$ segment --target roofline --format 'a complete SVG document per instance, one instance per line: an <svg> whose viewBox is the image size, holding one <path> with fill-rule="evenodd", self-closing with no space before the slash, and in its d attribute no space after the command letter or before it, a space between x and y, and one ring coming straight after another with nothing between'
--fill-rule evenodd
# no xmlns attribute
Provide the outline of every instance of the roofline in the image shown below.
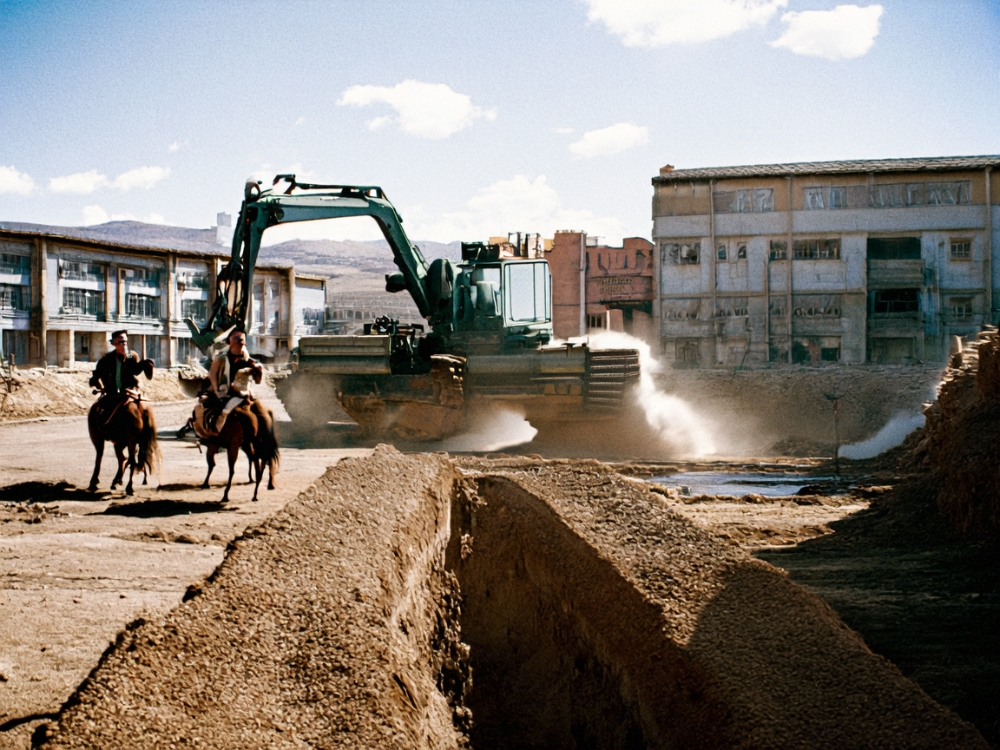
<svg viewBox="0 0 1000 750"><path fill-rule="evenodd" d="M705 181L711 179L729 179L810 175L887 173L933 171L959 171L978 170L993 167L1000 167L1000 155L983 155L979 156L960 156L812 162L696 168L666 171L652 178L653 185L683 181Z"/></svg>
<svg viewBox="0 0 1000 750"><path fill-rule="evenodd" d="M0 235L12 235L28 238L41 237L79 244L100 247L105 247L142 252L156 252L207 257L228 258L232 254L220 246L218 252L214 252L214 248L205 247L205 250L189 249L157 245L138 245L100 239L87 238L47 231L11 229L0 226Z"/></svg>

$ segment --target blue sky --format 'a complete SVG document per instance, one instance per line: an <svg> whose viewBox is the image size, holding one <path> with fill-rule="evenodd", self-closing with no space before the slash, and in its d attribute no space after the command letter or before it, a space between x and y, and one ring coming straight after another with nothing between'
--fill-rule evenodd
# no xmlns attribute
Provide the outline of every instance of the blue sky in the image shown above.
<svg viewBox="0 0 1000 750"><path fill-rule="evenodd" d="M257 0L199 2L0 0L0 220L75 226L123 218L209 228L219 211L237 212L246 176L292 171L313 181L381 185L399 209L411 238L446 242L518 231L584 230L611 239L650 235L651 179L666 162L679 168L812 160L1000 154L1000 3L996 0L896 0L851 4L817 0L580 0L468 2ZM378 236L373 224L340 224L329 236L362 239Z"/></svg>

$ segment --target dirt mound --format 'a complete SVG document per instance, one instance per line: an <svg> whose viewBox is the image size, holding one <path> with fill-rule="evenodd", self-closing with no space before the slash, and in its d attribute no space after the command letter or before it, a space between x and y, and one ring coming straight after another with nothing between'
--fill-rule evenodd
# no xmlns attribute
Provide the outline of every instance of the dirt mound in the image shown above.
<svg viewBox="0 0 1000 750"><path fill-rule="evenodd" d="M235 542L217 572L162 623L135 623L118 640L62 712L57 726L35 736L39 747L300 747L524 747L987 747L975 730L929 698L847 629L828 606L773 568L671 511L660 496L594 462L548 462L520 459L463 461L465 478L444 454L407 456L382 447L370 458L342 462L281 513Z"/></svg>
<svg viewBox="0 0 1000 750"><path fill-rule="evenodd" d="M969 535L995 538L1000 535L1000 462L997 457L997 446L1000 442L1000 336L994 327L980 334L979 339L954 356L944 376L937 400L925 410L926 420L924 437L914 453L934 469L941 486L937 497L938 505L955 528Z"/></svg>
<svg viewBox="0 0 1000 750"><path fill-rule="evenodd" d="M92 373L88 370L65 370L34 368L14 368L13 389L9 394L4 383L0 388L0 422L54 416L77 416L85 414L96 399L88 382ZM140 390L144 398L153 401L179 401L186 397L175 374L169 371L157 371L152 380L140 379Z"/></svg>

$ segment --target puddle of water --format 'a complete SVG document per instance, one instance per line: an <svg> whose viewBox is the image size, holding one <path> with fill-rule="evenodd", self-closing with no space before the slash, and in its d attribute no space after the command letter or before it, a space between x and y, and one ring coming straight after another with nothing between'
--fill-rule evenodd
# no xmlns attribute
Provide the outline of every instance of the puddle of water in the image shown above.
<svg viewBox="0 0 1000 750"><path fill-rule="evenodd" d="M764 472L683 472L666 476L653 477L648 480L664 486L680 488L682 494L699 495L725 495L738 497L749 494L757 494L768 497L777 497L794 495L805 486L837 481L835 477L815 476L808 476L800 474L779 474Z"/></svg>

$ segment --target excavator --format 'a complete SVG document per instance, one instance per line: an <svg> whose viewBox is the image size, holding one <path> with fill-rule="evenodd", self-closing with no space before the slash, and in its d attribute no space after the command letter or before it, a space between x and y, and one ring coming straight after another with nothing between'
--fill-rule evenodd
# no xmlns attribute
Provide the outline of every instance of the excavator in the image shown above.
<svg viewBox="0 0 1000 750"><path fill-rule="evenodd" d="M403 230L402 219L379 186L301 184L293 174L276 175L269 190L253 179L247 180L229 262L218 274L213 307L203 328L187 320L195 344L206 353L232 329L246 330L255 267L265 229L289 223L359 216L371 217L382 231L398 271L386 275L386 292L408 292L426 323L412 325L382 316L364 325L363 335L303 335L291 353L291 374L279 382L277 392L296 426L320 427L336 417L341 407L358 425L362 437L424 441L440 440L469 429L469 415L482 408L499 408L519 413L535 427L554 428L570 434L583 424L592 427L620 420L641 372L636 349L593 350L586 343L554 341L552 321L552 281L547 261L531 252L527 243L462 242L460 263L441 257L428 263Z"/></svg>

